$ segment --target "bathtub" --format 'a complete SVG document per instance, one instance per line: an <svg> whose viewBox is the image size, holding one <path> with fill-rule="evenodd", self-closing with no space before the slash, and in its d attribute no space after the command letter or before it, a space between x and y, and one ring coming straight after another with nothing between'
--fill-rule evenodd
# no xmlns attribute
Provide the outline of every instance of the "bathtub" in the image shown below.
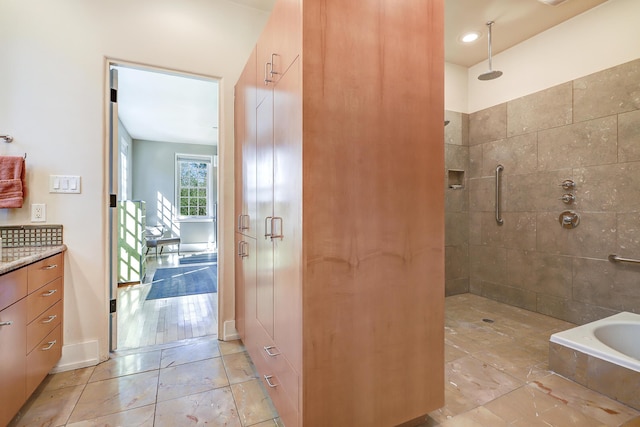
<svg viewBox="0 0 640 427"><path fill-rule="evenodd" d="M622 402L636 409L640 409L640 314L623 312L600 320L551 335L549 346L549 367L553 371L585 386Z"/></svg>
<svg viewBox="0 0 640 427"><path fill-rule="evenodd" d="M550 341L612 363L635 371L640 373L640 314L623 312L606 318L551 335Z"/></svg>

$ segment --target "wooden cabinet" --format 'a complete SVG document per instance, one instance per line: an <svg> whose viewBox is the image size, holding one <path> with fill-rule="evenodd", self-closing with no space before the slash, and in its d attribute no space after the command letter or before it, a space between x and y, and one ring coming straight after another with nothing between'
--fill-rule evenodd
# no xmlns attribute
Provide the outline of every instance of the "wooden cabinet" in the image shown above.
<svg viewBox="0 0 640 427"><path fill-rule="evenodd" d="M256 198L255 234L249 237L237 232L237 242L255 242L255 253L236 259L236 320L246 347L286 426L392 426L412 421L444 404L444 261L443 104L443 0L407 4L386 0L373 4L332 0L278 0L255 52L255 108L239 98L240 88L247 93L247 68L236 86L236 135L245 133L236 149L236 196ZM246 170L256 169L255 195L243 193ZM255 135L255 157L245 155L246 134Z"/></svg>
<svg viewBox="0 0 640 427"><path fill-rule="evenodd" d="M0 361L0 399L3 403L0 407L0 425L6 425L55 365L61 357L63 312L63 270L63 254L61 253L0 276Z"/></svg>

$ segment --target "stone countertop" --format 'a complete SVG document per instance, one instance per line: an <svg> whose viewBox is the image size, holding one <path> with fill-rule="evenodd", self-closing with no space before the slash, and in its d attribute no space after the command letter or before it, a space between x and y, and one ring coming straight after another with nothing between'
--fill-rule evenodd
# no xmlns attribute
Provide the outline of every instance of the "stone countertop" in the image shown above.
<svg viewBox="0 0 640 427"><path fill-rule="evenodd" d="M29 264L36 262L53 255L66 251L66 245L62 244L63 245L47 246L29 246L10 248L3 247L0 262L0 275L7 273Z"/></svg>

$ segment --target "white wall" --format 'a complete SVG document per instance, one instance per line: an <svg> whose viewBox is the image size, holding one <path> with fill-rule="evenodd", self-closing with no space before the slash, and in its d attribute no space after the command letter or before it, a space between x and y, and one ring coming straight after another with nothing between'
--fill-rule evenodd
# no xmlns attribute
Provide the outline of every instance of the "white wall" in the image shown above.
<svg viewBox="0 0 640 427"><path fill-rule="evenodd" d="M0 154L27 154L27 178L29 191L24 208L11 210L0 209L0 222L5 225L29 223L29 203L47 203L47 223L63 224L66 252L63 369L92 363L108 357L107 202L105 155L106 62L109 58L213 77L221 77L221 179L220 198L224 208L220 213L221 230L233 230L233 87L268 17L266 13L222 0L118 0L100 1L68 0L0 0L0 133L9 133L15 137L13 144L0 143ZM233 257L221 257L220 311L221 323L233 319ZM82 176L82 193L78 195L48 194L48 174L73 174ZM233 254L233 232L220 235L223 254Z"/></svg>
<svg viewBox="0 0 640 427"><path fill-rule="evenodd" d="M505 51L493 57L493 68L504 72L503 77L490 81L480 81L476 77L487 69L486 61L471 67L468 74L468 106L466 110L454 110L470 113L517 98L636 59L640 57L640 0L610 0L605 3Z"/></svg>
<svg viewBox="0 0 640 427"><path fill-rule="evenodd" d="M468 104L468 69L458 65L450 63L445 63L444 86L445 110L460 112L466 112Z"/></svg>

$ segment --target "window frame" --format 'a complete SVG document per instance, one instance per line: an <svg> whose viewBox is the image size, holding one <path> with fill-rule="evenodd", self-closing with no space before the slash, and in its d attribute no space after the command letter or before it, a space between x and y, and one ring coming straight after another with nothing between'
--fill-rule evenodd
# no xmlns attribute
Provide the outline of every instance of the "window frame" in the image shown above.
<svg viewBox="0 0 640 427"><path fill-rule="evenodd" d="M174 178L176 219L180 222L194 222L210 220L213 218L213 208L211 198L213 187L213 156L209 155L193 154L175 153L175 171ZM182 162L192 162L201 163L206 165L205 189L206 215L181 215L181 192L182 188L180 172ZM195 188L187 187L190 190ZM196 190L202 187L195 187Z"/></svg>

